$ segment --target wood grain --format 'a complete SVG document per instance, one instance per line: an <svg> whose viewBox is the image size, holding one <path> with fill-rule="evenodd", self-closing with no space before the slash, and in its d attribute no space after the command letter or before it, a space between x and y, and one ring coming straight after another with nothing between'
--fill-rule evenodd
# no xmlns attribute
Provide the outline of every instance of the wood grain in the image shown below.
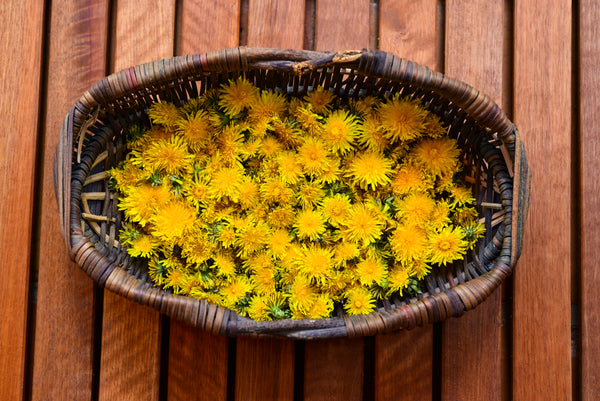
<svg viewBox="0 0 600 401"><path fill-rule="evenodd" d="M60 0L52 3L48 57L54 62L48 64L47 109L45 119L43 164L40 172L42 181L39 239L37 320L36 324L32 392L32 400L85 400L91 398L93 367L93 281L71 261L62 237L54 190L52 171L58 135L65 116L72 105L91 85L105 75L108 16L108 2ZM69 380L56 381L58 376Z"/></svg>
<svg viewBox="0 0 600 401"><path fill-rule="evenodd" d="M380 401L394 400L427 401L432 400L433 348L433 331L431 325L423 327L419 327L408 331L402 331L395 333L376 336L375 349L376 358L375 371L375 400Z"/></svg>
<svg viewBox="0 0 600 401"><path fill-rule="evenodd" d="M293 401L294 389L294 342L290 340L238 338L237 343L235 399L239 401L250 401L254 400L267 401Z"/></svg>
<svg viewBox="0 0 600 401"><path fill-rule="evenodd" d="M360 0L352 0L344 2L342 7L339 2L317 2L316 7L315 38L315 49L323 51L339 51L351 49L360 49L369 47L369 2Z"/></svg>
<svg viewBox="0 0 600 401"><path fill-rule="evenodd" d="M380 37L379 44L381 50L390 51L401 57L406 58L439 71L439 63L443 60L437 60L436 47L438 34L443 36L443 32L439 32L436 21L437 11L437 0L414 1L406 0L380 0Z"/></svg>
<svg viewBox="0 0 600 401"><path fill-rule="evenodd" d="M600 255L598 247L600 240L600 200L598 196L600 192L600 184L597 177L600 173L600 106L597 99L600 88L600 78L597 67L600 63L600 46L598 42L600 35L600 29L597 22L600 17L600 6L596 1L584 0L579 3L579 18L579 62L580 66L579 77L580 111L578 116L580 129L580 146L579 151L581 156L580 167L581 190L579 195L581 204L581 321L581 382L573 384L580 387L582 401L596 400L600 391L600 319L600 303L597 290L600 284L600 270L597 266Z"/></svg>
<svg viewBox="0 0 600 401"><path fill-rule="evenodd" d="M433 346L433 324L424 327L376 337L375 386L375 400L432 400ZM428 66L435 69L439 64L437 57L437 36L444 32L437 32L437 2L433 0L414 2L407 0L396 1L390 0L381 0L379 13L380 17L380 49Z"/></svg>
<svg viewBox="0 0 600 401"><path fill-rule="evenodd" d="M524 235L525 240L522 256L515 271L514 282L513 379L513 399L520 400L571 399L571 376L570 281L572 264L571 241L571 50L571 0L515 2L515 50L514 119L523 137L533 178L531 193L531 205Z"/></svg>
<svg viewBox="0 0 600 401"><path fill-rule="evenodd" d="M0 12L3 27L0 31L0 84L0 113L4 122L0 134L0 213L0 254L2 258L0 285L0 359L0 400L21 400L24 382L30 260L32 214L34 194L33 190L40 90L39 91L43 26L44 3L33 1L26 1L16 6L10 2L0 2Z"/></svg>
<svg viewBox="0 0 600 401"><path fill-rule="evenodd" d="M212 334L172 319L170 328L168 379L168 401L185 400L225 400L227 396L228 354L228 338ZM180 54L192 54L236 46L239 39L239 15L240 7L239 0L224 1L216 3L201 1L184 0L181 11L182 15L181 47Z"/></svg>
<svg viewBox="0 0 600 401"><path fill-rule="evenodd" d="M99 400L158 400L159 395L160 359L160 316L158 312L127 300L108 291L104 292L104 311L102 333L102 347ZM138 1L118 1L115 15L116 21L114 67L115 71L150 61L173 56L175 13L175 1L168 2Z"/></svg>
<svg viewBox="0 0 600 401"><path fill-rule="evenodd" d="M500 400L502 395L501 330L501 289L498 289L482 304L459 319L451 319L444 322L442 336L442 380L441 395L443 400ZM445 73L449 76L464 81L484 92L499 104L502 105L503 15L503 4L499 2L491 3L485 0L452 0L446 2ZM482 374L482 366L485 366L485 374Z"/></svg>
<svg viewBox="0 0 600 401"><path fill-rule="evenodd" d="M327 400L337 399L349 401L356 400L363 400L364 344L364 339L342 339L320 340L306 342L305 351L304 396L304 400L308 401Z"/></svg>
<svg viewBox="0 0 600 401"><path fill-rule="evenodd" d="M289 0L278 1L276 0L254 0L249 2L248 17L248 46L259 47L291 48L293 49L302 47L304 32L305 1Z"/></svg>

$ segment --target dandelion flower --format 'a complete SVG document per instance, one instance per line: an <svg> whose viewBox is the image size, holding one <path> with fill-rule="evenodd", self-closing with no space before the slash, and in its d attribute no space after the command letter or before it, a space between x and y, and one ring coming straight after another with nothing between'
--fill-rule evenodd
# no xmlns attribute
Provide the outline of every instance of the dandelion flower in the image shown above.
<svg viewBox="0 0 600 401"><path fill-rule="evenodd" d="M405 267L401 265L396 265L390 270L388 278L389 293L395 292L399 292L400 296L402 296L403 289L407 288L410 283L410 279L414 273L410 267Z"/></svg>
<svg viewBox="0 0 600 401"><path fill-rule="evenodd" d="M463 227L464 234L464 238L468 243L468 249L473 249L477 243L477 242L485 233L485 228L483 225L476 222L473 222Z"/></svg>
<svg viewBox="0 0 600 401"><path fill-rule="evenodd" d="M364 119L363 124L363 128L360 132L358 138L359 142L365 146L369 150L375 152L382 152L389 146L389 142L384 134L385 132L381 125L381 121L377 118L373 116L369 116Z"/></svg>
<svg viewBox="0 0 600 401"><path fill-rule="evenodd" d="M243 209L249 209L256 205L259 199L259 185L251 178L245 176L239 184L238 183L237 189L239 197L238 201L240 205Z"/></svg>
<svg viewBox="0 0 600 401"><path fill-rule="evenodd" d="M287 296L280 292L274 292L267 297L265 302L268 309L268 317L274 320L279 319L289 318L289 312L287 309Z"/></svg>
<svg viewBox="0 0 600 401"><path fill-rule="evenodd" d="M285 183L280 180L275 179L264 182L260 187L261 198L266 202L270 204L274 203L278 203L287 204L292 200L294 196L293 192Z"/></svg>
<svg viewBox="0 0 600 401"><path fill-rule="evenodd" d="M185 241L182 244L182 256L184 256L188 262L199 265L211 259L216 247L214 243L204 235L195 232L194 235L187 236Z"/></svg>
<svg viewBox="0 0 600 401"><path fill-rule="evenodd" d="M310 208L314 206L322 199L325 194L325 190L316 182L306 182L299 186L296 194L298 202L302 208Z"/></svg>
<svg viewBox="0 0 600 401"><path fill-rule="evenodd" d="M438 116L432 113L428 113L425 119L424 124L424 130L427 136L431 138L437 138L441 137L447 132L446 128L442 124Z"/></svg>
<svg viewBox="0 0 600 401"><path fill-rule="evenodd" d="M459 150L454 139L446 137L436 139L425 139L419 142L414 148L412 153L415 161L425 169L437 176L457 171Z"/></svg>
<svg viewBox="0 0 600 401"><path fill-rule="evenodd" d="M272 90L265 90L260 93L256 102L250 105L249 115L250 121L255 121L271 119L272 117L282 115L286 108L286 100L284 96L277 92Z"/></svg>
<svg viewBox="0 0 600 401"><path fill-rule="evenodd" d="M335 195L327 197L321 200L320 204L320 208L329 223L336 227L338 227L342 224L348 213L350 209L351 205L348 195L340 194L335 194Z"/></svg>
<svg viewBox="0 0 600 401"><path fill-rule="evenodd" d="M334 304L332 299L328 294L324 293L325 294L318 294L308 312L307 313L307 318L311 319L326 318L330 316L334 308Z"/></svg>
<svg viewBox="0 0 600 401"><path fill-rule="evenodd" d="M292 208L288 206L281 206L272 210L268 216L267 221L271 227L281 229L286 229L290 227L294 222L296 214Z"/></svg>
<svg viewBox="0 0 600 401"><path fill-rule="evenodd" d="M385 264L378 258L366 258L357 264L356 269L356 273L358 276L359 280L363 285L380 284L386 278L387 274L387 268Z"/></svg>
<svg viewBox="0 0 600 401"><path fill-rule="evenodd" d="M333 261L332 251L328 248L315 245L311 245L304 248L302 256L300 260L299 271L304 274L313 282L323 284L332 273Z"/></svg>
<svg viewBox="0 0 600 401"><path fill-rule="evenodd" d="M135 222L137 222L142 226L146 226L158 208L169 202L171 195L167 186L163 185L157 186L153 186L149 184L144 184L140 186L130 189L129 193L119 200L118 208L125 211L125 216Z"/></svg>
<svg viewBox="0 0 600 401"><path fill-rule="evenodd" d="M145 152L143 159L144 167L151 171L164 171L166 174L175 175L187 170L191 170L193 156L188 151L185 141L179 137L173 137L168 140L160 140L153 142Z"/></svg>
<svg viewBox="0 0 600 401"><path fill-rule="evenodd" d="M444 227L451 223L450 215L450 207L447 201L441 200L436 202L435 206L431 215L430 218L429 224L432 228L437 229Z"/></svg>
<svg viewBox="0 0 600 401"><path fill-rule="evenodd" d="M427 237L425 233L422 229L412 225L399 225L390 238L390 246L396 260L401 263L407 263L413 260L422 258L428 253L428 246Z"/></svg>
<svg viewBox="0 0 600 401"><path fill-rule="evenodd" d="M357 287L350 290L346 293L347 300L344 304L344 308L347 312L351 316L371 313L375 308L375 300L371 293L366 289L359 287Z"/></svg>
<svg viewBox="0 0 600 401"><path fill-rule="evenodd" d="M443 229L438 233L434 233L429 237L430 253L429 262L444 265L455 260L461 259L464 255L468 246L468 242L464 240L464 232L458 227L448 227Z"/></svg>
<svg viewBox="0 0 600 401"><path fill-rule="evenodd" d="M453 199L450 205L451 208L461 207L468 204L472 204L476 201L470 189L464 186L454 185L450 191L451 196Z"/></svg>
<svg viewBox="0 0 600 401"><path fill-rule="evenodd" d="M425 118L428 112L416 102L407 98L400 99L396 96L380 106L379 111L382 126L385 131L385 135L391 142L404 142L416 139L421 135L425 128Z"/></svg>
<svg viewBox="0 0 600 401"><path fill-rule="evenodd" d="M152 282L159 286L163 284L165 280L167 272L167 269L161 261L159 261L157 257L153 257L150 261L148 265L148 272L150 279L151 277Z"/></svg>
<svg viewBox="0 0 600 401"><path fill-rule="evenodd" d="M296 184L299 180L303 173L303 169L301 164L297 160L297 154L294 152L287 151L289 152L281 152L277 157L278 167L279 171L279 175L282 181L287 184Z"/></svg>
<svg viewBox="0 0 600 401"><path fill-rule="evenodd" d="M187 200L196 207L203 205L208 201L209 193L209 186L206 182L202 181L198 182L194 181L186 188L185 195Z"/></svg>
<svg viewBox="0 0 600 401"><path fill-rule="evenodd" d="M366 244L375 242L380 238L384 225L379 216L368 207L361 203L359 203L352 206L341 228L341 234L348 240L354 242L362 242Z"/></svg>
<svg viewBox="0 0 600 401"><path fill-rule="evenodd" d="M266 298L267 297L263 296L256 295L251 298L247 311L248 315L252 320L259 321L264 321L271 320L268 314L269 310L266 304Z"/></svg>
<svg viewBox="0 0 600 401"><path fill-rule="evenodd" d="M263 223L257 223L259 224L250 225L239 232L237 236L236 244L240 249L238 253L239 256L246 257L253 253L262 249L268 241L269 235L269 228Z"/></svg>
<svg viewBox="0 0 600 401"><path fill-rule="evenodd" d="M134 257L139 257L148 258L154 255L156 250L155 248L158 243L152 236L142 234L136 238L131 240L127 248L128 254Z"/></svg>
<svg viewBox="0 0 600 401"><path fill-rule="evenodd" d="M426 194L424 193L415 192L408 196L398 203L399 215L404 222L412 224L422 228L426 227L428 224L435 207L435 201Z"/></svg>
<svg viewBox="0 0 600 401"><path fill-rule="evenodd" d="M247 278L238 276L225 286L221 288L221 292L223 296L225 305L230 308L234 307L241 299L245 297L248 292L252 291L252 286Z"/></svg>
<svg viewBox="0 0 600 401"><path fill-rule="evenodd" d="M220 92L219 106L222 106L228 116L233 117L239 114L244 110L249 107L257 101L259 92L255 86L246 80L240 77L235 81L229 81L229 83L223 86Z"/></svg>
<svg viewBox="0 0 600 401"><path fill-rule="evenodd" d="M373 190L390 182L392 171L392 162L382 154L371 152L363 152L352 159L348 168L347 176L351 178L355 184L359 186L363 189L367 189L369 188Z"/></svg>
<svg viewBox="0 0 600 401"><path fill-rule="evenodd" d="M325 220L321 212L317 210L307 209L299 212L294 223L299 238L309 240L315 240L325 232Z"/></svg>
<svg viewBox="0 0 600 401"><path fill-rule="evenodd" d="M235 202L239 199L239 192L238 187L242 177L242 173L239 168L235 167L223 168L214 173L210 182L210 188L211 194L217 201L224 197L227 197Z"/></svg>
<svg viewBox="0 0 600 401"><path fill-rule="evenodd" d="M348 114L348 112L343 110L335 110L326 119L324 124L322 137L325 142L333 151L343 155L348 153L353 147L353 143L355 139L361 132L361 127L356 118Z"/></svg>
<svg viewBox="0 0 600 401"><path fill-rule="evenodd" d="M339 241L335 247L335 254L334 258L336 266L345 265L349 261L356 258L360 255L360 249L355 243L351 242L343 241Z"/></svg>
<svg viewBox="0 0 600 401"><path fill-rule="evenodd" d="M221 252L217 252L213 257L214 266L216 266L220 274L226 277L233 277L235 274L235 270L236 266L234 261L232 257L227 253Z"/></svg>
<svg viewBox="0 0 600 401"><path fill-rule="evenodd" d="M185 118L176 121L176 132L184 138L192 150L197 152L203 147L210 138L211 134L210 129L211 127L207 112L199 111L192 114L187 114Z"/></svg>
<svg viewBox="0 0 600 401"><path fill-rule="evenodd" d="M174 104L165 102L160 102L158 103L154 103L149 107L148 112L148 116L154 124L159 124L171 131L175 129L177 124L178 119L181 117L181 112Z"/></svg>
<svg viewBox="0 0 600 401"><path fill-rule="evenodd" d="M283 148L282 144L273 136L267 136L262 139L260 148L259 152L262 156L267 157L272 157L277 155Z"/></svg>
<svg viewBox="0 0 600 401"><path fill-rule="evenodd" d="M325 145L321 140L314 138L307 138L306 140L298 150L298 160L302 165L306 174L313 175L317 175L326 169L329 162L328 157L328 152Z"/></svg>
<svg viewBox="0 0 600 401"><path fill-rule="evenodd" d="M153 226L152 231L153 235L165 241L172 242L183 237L192 227L196 219L196 210L185 203L180 201L171 201L157 210L156 214L152 219Z"/></svg>
<svg viewBox="0 0 600 401"><path fill-rule="evenodd" d="M316 298L316 294L314 289L311 285L310 281L307 276L300 274L301 275L296 275L289 291L290 296L289 301L290 306L305 313L311 308Z"/></svg>
<svg viewBox="0 0 600 401"><path fill-rule="evenodd" d="M168 289L166 288L171 288L175 294L180 294L183 288L187 283L187 281L191 279L190 275L182 269L170 269L168 275L164 281L163 288Z"/></svg>
<svg viewBox="0 0 600 401"><path fill-rule="evenodd" d="M328 90L325 90L321 85L317 89L307 94L304 99L306 101L310 104L315 113L323 114L327 114L333 101L335 97L333 93Z"/></svg>
<svg viewBox="0 0 600 401"><path fill-rule="evenodd" d="M302 107L297 109L295 115L297 121L306 131L309 135L314 137L318 136L322 133L323 129L321 122L323 117L315 113L309 104L306 108Z"/></svg>
<svg viewBox="0 0 600 401"><path fill-rule="evenodd" d="M267 243L268 247L269 253L276 257L282 257L284 256L291 241L291 237L286 230L279 229L274 231L270 236Z"/></svg>
<svg viewBox="0 0 600 401"><path fill-rule="evenodd" d="M401 167L394 175L391 181L391 188L394 193L400 195L406 195L411 192L425 189L426 184L425 181L425 176L421 168L412 164L408 164Z"/></svg>
<svg viewBox="0 0 600 401"><path fill-rule="evenodd" d="M270 295L275 292L275 272L273 268L266 267L262 267L255 270L254 274L251 275L251 280L255 288L257 293L263 295Z"/></svg>

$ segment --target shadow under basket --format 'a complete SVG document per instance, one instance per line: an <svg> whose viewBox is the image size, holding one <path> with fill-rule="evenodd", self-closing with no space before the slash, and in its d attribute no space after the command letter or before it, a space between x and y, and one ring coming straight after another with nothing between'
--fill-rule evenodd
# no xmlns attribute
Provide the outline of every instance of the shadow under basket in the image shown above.
<svg viewBox="0 0 600 401"><path fill-rule="evenodd" d="M129 68L104 78L92 86L71 109L62 126L55 161L55 186L64 237L72 258L95 282L118 294L202 329L225 335L255 335L307 339L370 335L404 329L459 316L483 302L512 271L520 253L524 222L529 202L530 176L524 149L516 128L499 107L484 94L464 83L447 77L415 63L381 51L316 52L242 47L161 60ZM147 109L153 102L161 100L177 103L202 96L207 91L242 76L261 89L275 89L285 94L302 97L319 86L334 92L341 99L398 94L419 100L448 127L447 135L457 140L465 166L462 171L468 176L477 201L476 208L487 233L463 260L433 270L421 283L421 293L416 296L397 297L379 304L374 312L367 315L349 316L340 311L334 317L322 319L289 319L259 322L246 318L227 308L189 297L177 295L153 286L144 262L129 256L117 238L123 218L117 207L118 193L109 186L108 171L126 157L125 132L130 125L148 120Z"/></svg>

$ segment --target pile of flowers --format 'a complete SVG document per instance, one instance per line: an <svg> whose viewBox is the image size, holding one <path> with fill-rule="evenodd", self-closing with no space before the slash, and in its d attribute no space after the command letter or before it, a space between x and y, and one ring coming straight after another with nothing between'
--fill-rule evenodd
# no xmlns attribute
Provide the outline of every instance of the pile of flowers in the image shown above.
<svg viewBox="0 0 600 401"><path fill-rule="evenodd" d="M367 97L344 101L320 87L302 97L289 97L275 90L261 90L240 78L179 105L163 102L153 104L148 111L149 127L132 126L127 132L129 151L126 160L110 171L111 184L121 193L118 206L125 216L120 239L132 257L147 258L149 275L157 287L224 306L255 320L330 317L336 307L351 315L371 313L380 300L403 295L403 291L418 291L418 282L432 270L462 258L483 234L470 188L458 180L461 171L460 152L455 140L446 136L447 129L420 101L396 95L384 98Z"/></svg>

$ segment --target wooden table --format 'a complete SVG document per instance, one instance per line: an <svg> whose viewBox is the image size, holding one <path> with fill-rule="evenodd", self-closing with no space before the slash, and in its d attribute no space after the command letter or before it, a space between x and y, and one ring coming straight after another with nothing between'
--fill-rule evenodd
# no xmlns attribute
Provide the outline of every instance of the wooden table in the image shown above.
<svg viewBox="0 0 600 401"><path fill-rule="evenodd" d="M600 393L600 303L597 291L600 283L600 197L600 110L597 98L600 88L599 4L593 0L530 0L526 1L452 0L328 0L226 0L210 2L199 0L55 0L1 1L0 114L5 122L0 134L0 400L392 400L597 400ZM239 45L334 50L370 47L390 51L472 84L496 100L520 128L534 176L530 211L523 254L513 276L481 306L458 319L409 331L367 338L307 342L221 337L199 331L100 289L70 261L61 237L52 179L52 163L60 126L70 106L91 84L107 74L145 61Z"/></svg>

